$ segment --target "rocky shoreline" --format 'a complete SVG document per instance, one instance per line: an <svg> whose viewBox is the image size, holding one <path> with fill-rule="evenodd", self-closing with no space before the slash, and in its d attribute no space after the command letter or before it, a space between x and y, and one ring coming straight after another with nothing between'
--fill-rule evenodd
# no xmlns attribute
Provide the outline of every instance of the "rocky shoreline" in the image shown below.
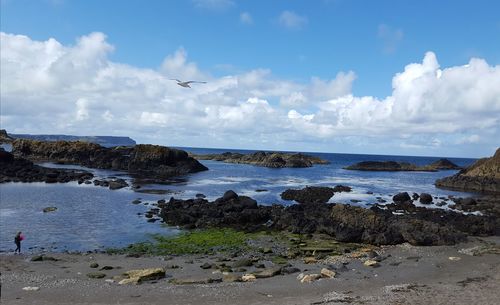
<svg viewBox="0 0 500 305"><path fill-rule="evenodd" d="M50 142L20 139L17 139L12 142L12 153L16 156L31 160L37 162L45 161L63 164L72 164L85 166L91 168L106 169L126 171L133 175L141 177L143 176L148 177L167 178L207 170L207 168L196 160L189 156L186 151L155 145L137 145L133 147L122 147L106 148L94 143L82 142L74 142L62 141Z"/></svg>
<svg viewBox="0 0 500 305"><path fill-rule="evenodd" d="M238 196L234 191L228 191L220 198L212 202L201 198L185 200L171 198L168 202L159 202L156 212L167 224L189 229L200 228L231 228L250 232L262 230L283 231L301 234L326 234L342 242L358 242L379 245L397 244L407 242L414 245L450 245L466 240L467 235L477 235L481 236L500 235L500 219L497 208L491 214L480 216L439 209L433 209L416 206L407 192L393 196L393 202L384 206L374 206L368 209L344 204L326 203L330 197L324 195L325 191L335 194L334 187L327 191L324 187L315 189L310 186L305 192L311 194L310 199L302 198L301 203L288 206L277 205L269 206L260 206L254 199L244 196Z"/></svg>
<svg viewBox="0 0 500 305"><path fill-rule="evenodd" d="M435 184L438 187L464 191L487 192L500 194L500 148L498 148L493 157L480 159L467 168L452 176L437 180Z"/></svg>
<svg viewBox="0 0 500 305"><path fill-rule="evenodd" d="M58 183L64 183L72 181L78 181L79 183L83 183L93 178L93 174L89 172L80 170L56 169L39 166L30 161L23 158L17 157L10 153L0 148L0 183L15 182L35 182Z"/></svg>
<svg viewBox="0 0 500 305"><path fill-rule="evenodd" d="M284 167L298 168L311 167L315 164L329 164L329 161L321 159L321 158L300 153L265 152L261 151L253 153L246 154L227 152L220 154L207 154L203 155L199 154L191 154L195 159L204 160L211 160L224 162L228 163L247 164L272 168L286 168Z"/></svg>

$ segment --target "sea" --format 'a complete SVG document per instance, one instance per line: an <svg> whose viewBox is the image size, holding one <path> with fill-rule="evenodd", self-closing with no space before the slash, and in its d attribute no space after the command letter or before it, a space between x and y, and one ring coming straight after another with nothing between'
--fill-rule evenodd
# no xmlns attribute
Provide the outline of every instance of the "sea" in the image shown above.
<svg viewBox="0 0 500 305"><path fill-rule="evenodd" d="M243 164L234 164L208 160L200 160L210 170L175 178L160 184L145 185L142 189L167 190L167 194L157 194L137 193L129 187L118 190L112 190L99 186L79 184L75 182L50 184L42 183L0 183L0 252L10 252L14 250L14 235L21 230L25 237L22 246L24 252L40 253L45 251L56 252L73 252L100 251L110 248L125 247L132 243L151 240L154 234L171 235L179 234L179 228L168 226L158 221L154 223L148 222L144 215L158 200L172 197L184 199L194 198L198 194L204 194L210 201L220 197L229 189L239 194L252 197L261 205L283 204L290 205L296 203L280 199L280 194L287 189L311 186L334 186L339 184L352 187L352 192L337 193L331 198L331 202L368 207L376 203L379 198L389 201L394 194L401 192L418 193L425 192L437 197L458 196L474 196L474 194L438 189L433 185L436 179L455 174L455 170L432 172L373 172L344 170L346 166L362 161L400 161L423 165L436 161L440 157L395 156L328 153L307 153L331 161L326 165L318 165L308 168L289 168L275 169ZM92 169L76 166L43 163L42 166L86 169L94 173L97 178L121 177L131 183L132 178L124 172ZM227 152L251 153L255 151L238 150L194 148L184 147L186 151L198 154L209 154ZM476 159L458 158L446 158L460 166L469 166ZM45 207L57 207L56 211L43 213ZM141 200L141 204L132 204L135 199Z"/></svg>

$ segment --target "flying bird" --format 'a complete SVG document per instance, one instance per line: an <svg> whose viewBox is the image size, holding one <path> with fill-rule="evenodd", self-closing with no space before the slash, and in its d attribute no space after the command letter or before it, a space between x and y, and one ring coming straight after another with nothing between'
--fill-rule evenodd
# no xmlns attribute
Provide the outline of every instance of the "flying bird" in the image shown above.
<svg viewBox="0 0 500 305"><path fill-rule="evenodd" d="M175 80L179 86L181 86L187 88L191 88L190 84L193 83L203 83L203 84L207 82L197 81L181 81L177 79L172 79L170 80Z"/></svg>

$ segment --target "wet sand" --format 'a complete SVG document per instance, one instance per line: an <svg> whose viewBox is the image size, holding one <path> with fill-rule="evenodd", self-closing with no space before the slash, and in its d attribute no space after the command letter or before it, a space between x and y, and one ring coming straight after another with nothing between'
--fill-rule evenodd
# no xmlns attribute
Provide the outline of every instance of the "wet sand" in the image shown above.
<svg viewBox="0 0 500 305"><path fill-rule="evenodd" d="M500 255L491 253L474 256L459 251L485 245L500 247L500 237L479 238L471 237L468 242L452 246L416 247L407 244L383 247L376 250L382 259L379 267L370 267L363 265L364 258L354 258L352 254L327 258L313 264L306 264L301 260L289 260L290 264L300 269L303 274L318 273L324 267L337 271L334 279L323 278L311 283L302 283L297 279L298 273L279 275L250 282L177 285L169 283L170 279L222 277L218 270L199 268L205 262L214 263L219 256L135 257L103 254L45 254L59 260L35 262L29 261L33 255L0 254L0 265L2 286L1 304L203 304L403 304L497 304L500 299ZM128 270L154 267L165 268L167 276L163 279L138 285L120 285L111 278ZM98 271L101 266L112 266L113 270L103 270L107 277L100 279L87 278L87 273ZM22 287L39 287L38 291L24 291ZM268 267L274 266L270 261L258 261ZM99 268L90 268L91 262L98 262Z"/></svg>

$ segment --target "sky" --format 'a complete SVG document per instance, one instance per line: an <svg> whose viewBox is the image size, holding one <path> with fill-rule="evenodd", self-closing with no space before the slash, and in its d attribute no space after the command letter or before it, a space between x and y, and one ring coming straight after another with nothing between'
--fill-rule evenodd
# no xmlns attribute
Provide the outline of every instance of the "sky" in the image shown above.
<svg viewBox="0 0 500 305"><path fill-rule="evenodd" d="M374 154L473 157L491 156L500 144L500 0L391 1L329 0L247 0L126 1L68 0L1 0L0 126L12 133L130 136L138 142L172 146L307 151ZM188 88L179 87L173 79L207 81Z"/></svg>

